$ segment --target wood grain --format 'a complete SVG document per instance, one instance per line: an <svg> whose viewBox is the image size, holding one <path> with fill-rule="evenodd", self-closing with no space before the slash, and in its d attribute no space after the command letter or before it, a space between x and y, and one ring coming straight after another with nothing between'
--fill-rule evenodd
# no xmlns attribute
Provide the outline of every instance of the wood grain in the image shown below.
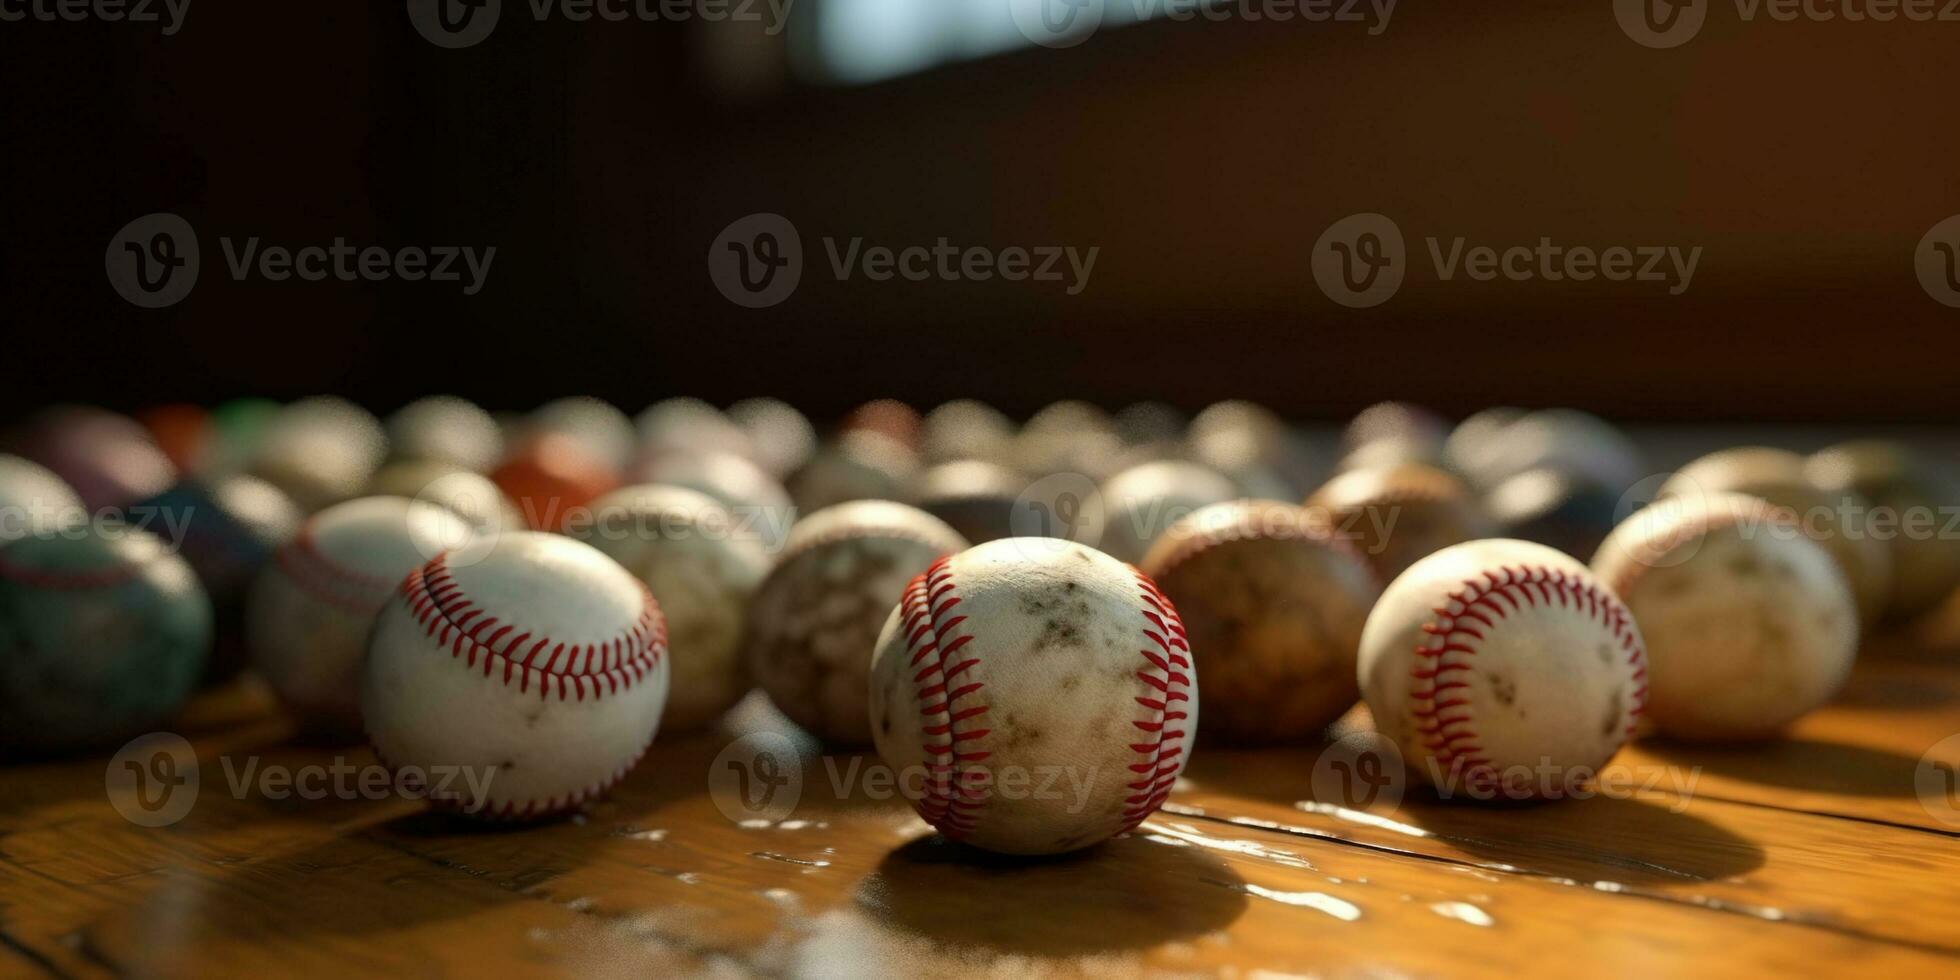
<svg viewBox="0 0 1960 980"><path fill-rule="evenodd" d="M1787 741L1758 747L1634 746L1613 764L1641 792L1527 807L1448 803L1412 787L1394 809L1358 810L1315 797L1312 771L1323 747L1200 751L1169 807L1136 834L1079 855L1039 861L997 859L937 840L903 802L839 780L877 761L868 755L825 755L762 703L746 702L722 732L664 740L614 794L572 819L521 828L486 828L427 813L414 800L279 800L230 788L243 766L366 765L365 750L296 744L260 692L244 685L204 697L179 727L197 746L202 782L196 806L180 824L149 830L126 822L105 800L101 757L0 767L0 973L51 976L392 972L431 974L800 976L1113 975L1267 970L1313 975L1562 973L1575 963L1611 964L1612 972L1952 971L1960 961L1960 833L1921 806L1912 780L1923 752L1960 728L1960 677L1931 657L1870 656L1839 703L1802 722ZM707 791L711 763L736 736L764 730L790 735L806 780L789 819L739 823L721 814ZM1366 723L1360 710L1334 736Z"/></svg>

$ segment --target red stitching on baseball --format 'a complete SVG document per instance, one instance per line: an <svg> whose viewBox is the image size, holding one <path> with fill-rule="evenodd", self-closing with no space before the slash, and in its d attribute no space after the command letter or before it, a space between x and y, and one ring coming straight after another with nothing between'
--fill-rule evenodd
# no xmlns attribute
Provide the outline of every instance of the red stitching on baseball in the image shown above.
<svg viewBox="0 0 1960 980"><path fill-rule="evenodd" d="M1123 831L1132 830L1164 804L1184 766L1186 726L1177 724L1188 720L1193 667L1186 631L1172 603L1149 577L1132 566L1143 607L1140 611L1147 625L1141 631L1149 645L1138 650L1147 665L1135 674L1159 696L1139 695L1133 699L1152 714L1131 723L1151 739L1129 745L1141 758L1127 768L1137 778L1125 784L1130 793L1125 799Z"/></svg>
<svg viewBox="0 0 1960 980"><path fill-rule="evenodd" d="M383 604L399 583L363 573L336 563L319 550L313 535L314 520L309 520L290 544L275 552L275 562L301 591L327 604L361 615L370 615Z"/></svg>
<svg viewBox="0 0 1960 980"><path fill-rule="evenodd" d="M657 602L643 583L638 583L643 602L637 619L623 634L595 644L571 645L526 631L514 634L516 624L505 624L473 604L453 578L445 552L410 574L401 585L401 595L408 608L439 648L447 647L452 657L463 660L466 668L479 669L486 678L501 663L501 680L507 687L515 676L519 692L528 692L535 683L539 698L582 701L629 690L659 665L667 650L667 630ZM553 649L542 669L534 664L535 657L548 645Z"/></svg>
<svg viewBox="0 0 1960 980"><path fill-rule="evenodd" d="M1502 567L1465 581L1461 589L1449 595L1449 603L1434 609L1435 619L1420 628L1429 639L1416 647L1411 673L1411 712L1424 745L1437 760L1478 790L1497 787L1499 775L1479 744L1469 697L1440 695L1440 691L1469 688L1468 681L1439 679L1445 674L1474 668L1466 659L1476 656L1484 634L1461 626L1459 619L1473 619L1493 631L1502 619L1529 606L1552 605L1582 613L1610 629L1631 667L1634 685L1620 744L1631 737L1646 705L1647 693L1645 651L1632 627L1632 615L1614 594L1564 571L1541 566ZM1475 613L1472 609L1486 609L1490 615Z"/></svg>
<svg viewBox="0 0 1960 980"><path fill-rule="evenodd" d="M134 579L144 566L139 563L127 563L96 570L61 570L34 568L14 562L4 551L0 549L0 579L33 588L66 591L83 591L116 586Z"/></svg>
<svg viewBox="0 0 1960 980"><path fill-rule="evenodd" d="M985 689L985 682L971 682L948 690L951 680L978 665L981 658L972 655L949 667L947 658L975 639L972 633L947 640L947 632L964 623L968 617L946 615L961 603L950 569L951 556L942 556L909 583L899 605L910 654L908 665L921 668L913 675L929 775L922 797L913 805L923 818L948 839L963 839L971 834L987 799L987 772L962 769L963 765L984 761L992 752L970 744L992 733L987 727L955 732L956 724L985 715L991 706L973 697Z"/></svg>

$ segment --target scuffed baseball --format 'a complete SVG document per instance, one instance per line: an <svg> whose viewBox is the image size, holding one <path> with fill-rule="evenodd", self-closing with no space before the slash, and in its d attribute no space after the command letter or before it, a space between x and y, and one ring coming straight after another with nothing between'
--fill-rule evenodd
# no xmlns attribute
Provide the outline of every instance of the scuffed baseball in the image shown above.
<svg viewBox="0 0 1960 980"><path fill-rule="evenodd" d="M672 659L671 688L662 727L669 731L692 731L714 722L753 686L740 651L747 605L771 566L771 555L760 536L741 529L725 507L705 494L679 487L641 484L616 491L593 503L591 520L574 527L571 533L621 564L649 587L665 616Z"/></svg>
<svg viewBox="0 0 1960 980"><path fill-rule="evenodd" d="M1870 624L1878 621L1890 596L1892 581L1892 555L1889 543L1872 535L1866 522L1872 505L1850 488L1828 493L1811 482L1804 472L1806 458L1794 452L1767 447L1737 447L1705 455L1682 468L1660 488L1660 497L1694 497L1709 493L1735 492L1757 497L1792 511L1807 534L1830 552L1844 574L1858 606L1861 623Z"/></svg>
<svg viewBox="0 0 1960 980"><path fill-rule="evenodd" d="M1379 730L1394 741L1417 774L1442 790L1517 799L1562 796L1597 772L1631 735L1646 699L1647 672L1640 631L1625 606L1583 564L1553 549L1524 541L1493 538L1453 545L1417 562L1387 587L1363 628L1358 666L1361 689Z"/></svg>
<svg viewBox="0 0 1960 980"><path fill-rule="evenodd" d="M374 627L360 689L365 728L379 758L407 784L411 770L426 774L425 792L436 804L491 819L531 819L563 812L602 794L637 763L657 731L670 684L665 629L660 608L643 583L592 546L540 531L506 534L476 560L463 562L442 554L408 575ZM434 780L446 770L462 773L444 786Z"/></svg>
<svg viewBox="0 0 1960 980"><path fill-rule="evenodd" d="M879 635L870 680L871 722L879 753L905 784L917 787L913 805L942 835L990 850L1014 854L1053 854L1085 848L1135 827L1162 806L1190 754L1199 717L1198 686L1188 642L1173 606L1143 574L1089 547L1055 539L1016 538L992 542L938 561L911 583Z"/></svg>
<svg viewBox="0 0 1960 980"><path fill-rule="evenodd" d="M1202 654L1197 664L1207 703L1203 735L1241 744L1281 743L1310 738L1357 701L1356 662L1363 625L1382 588L1362 556L1313 513L1299 506L1268 501L1236 501L1202 508L1172 526L1147 555L1141 567L1179 609L1192 646Z"/></svg>
<svg viewBox="0 0 1960 980"><path fill-rule="evenodd" d="M247 598L245 629L250 659L284 704L310 727L339 735L358 731L361 660L376 618L407 575L444 550L463 547L474 539L473 528L460 517L443 508L398 497L377 496L348 501L315 514L260 572Z"/></svg>
<svg viewBox="0 0 1960 980"><path fill-rule="evenodd" d="M1594 571L1625 601L1638 620L1651 657L1650 719L1659 730L1682 738L1742 739L1768 736L1832 698L1848 677L1858 644L1857 610L1841 571L1827 550L1803 535L1790 512L1743 494L1712 494L1697 498L1671 498L1636 513L1609 537L1593 560Z"/></svg>
<svg viewBox="0 0 1960 980"><path fill-rule="evenodd" d="M1885 440L1858 440L1831 447L1808 458L1805 474L1823 490L1835 494L1850 491L1868 500L1874 508L1867 523L1874 536L1884 536L1892 554L1893 580L1884 618L1898 623L1922 615L1946 601L1960 585L1960 539L1949 526L1960 513L1960 482L1950 468L1925 457L1904 444Z"/></svg>
<svg viewBox="0 0 1960 980"><path fill-rule="evenodd" d="M1459 479L1439 469L1421 463L1405 463L1390 467L1347 471L1328 481L1305 502L1309 508L1323 511L1338 532L1355 542L1383 582L1390 581L1419 560L1443 548L1490 534L1492 526Z"/></svg>
<svg viewBox="0 0 1960 980"><path fill-rule="evenodd" d="M886 501L855 501L816 512L794 526L783 551L750 604L744 655L752 677L786 716L814 734L836 745L864 745L872 742L866 702L866 684L874 643L889 611L898 603L909 581L939 557L964 550L968 543L943 522L913 507Z"/></svg>

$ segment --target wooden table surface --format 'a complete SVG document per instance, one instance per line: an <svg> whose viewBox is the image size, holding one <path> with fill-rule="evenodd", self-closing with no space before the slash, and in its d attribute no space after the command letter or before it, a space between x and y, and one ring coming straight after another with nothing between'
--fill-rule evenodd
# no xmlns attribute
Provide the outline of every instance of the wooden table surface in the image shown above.
<svg viewBox="0 0 1960 980"><path fill-rule="evenodd" d="M709 796L710 763L743 730L790 730L765 705L747 703L721 732L663 739L616 791L575 818L524 828L484 828L427 813L413 800L277 800L228 788L242 767L369 762L366 750L303 745L249 684L206 695L177 728L196 745L202 788L187 818L155 830L127 822L107 801L104 757L0 767L0 976L329 974L668 976L1204 975L1714 975L1734 969L1911 975L1960 970L1960 828L1933 815L1960 799L1915 789L1923 761L1960 766L1960 699L1960 605L1909 631L1870 640L1847 692L1773 745L1719 748L1640 743L1615 761L1645 793L1532 806L1449 804L1412 789L1396 809L1357 810L1314 797L1310 773L1322 746L1253 751L1201 747L1169 805L1136 834L1063 859L1010 862L939 842L902 801L834 791L831 777L872 756L827 756L798 735L804 790L787 820L735 822Z"/></svg>

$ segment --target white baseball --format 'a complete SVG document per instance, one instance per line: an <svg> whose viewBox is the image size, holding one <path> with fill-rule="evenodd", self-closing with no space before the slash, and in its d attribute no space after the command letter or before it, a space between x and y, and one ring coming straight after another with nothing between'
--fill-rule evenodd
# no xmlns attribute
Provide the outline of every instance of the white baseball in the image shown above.
<svg viewBox="0 0 1960 980"><path fill-rule="evenodd" d="M650 587L666 618L672 659L672 687L662 725L669 731L689 731L713 722L752 688L740 650L747 605L771 566L771 554L756 531L741 529L736 517L710 496L680 487L641 485L621 489L594 502L591 522L581 522L572 534L615 560Z"/></svg>
<svg viewBox="0 0 1960 980"><path fill-rule="evenodd" d="M1389 585L1363 628L1359 665L1359 683L1380 732L1394 740L1414 770L1441 789L1515 798L1559 797L1603 766L1630 736L1644 708L1647 680L1641 635L1627 609L1582 563L1549 547L1516 540L1465 541L1417 561Z"/></svg>
<svg viewBox="0 0 1960 980"><path fill-rule="evenodd" d="M855 501L818 511L794 526L784 549L750 605L745 655L752 677L783 713L807 730L836 745L865 745L872 741L866 706L866 682L874 643L889 611L898 603L909 581L937 558L966 549L968 543L943 522L915 508L887 501Z"/></svg>
<svg viewBox="0 0 1960 980"><path fill-rule="evenodd" d="M1857 647L1858 611L1844 574L1828 550L1804 535L1791 513L1753 496L1724 493L1665 500L1634 514L1608 537L1593 560L1594 571L1627 602L1639 622L1652 656L1651 721L1663 732L1686 738L1727 739L1766 737L1833 697L1848 677Z"/></svg>
<svg viewBox="0 0 1960 980"><path fill-rule="evenodd" d="M430 799L478 817L527 820L565 811L603 793L636 764L656 732L670 684L666 632L661 610L643 583L590 545L543 532L505 534L481 559L452 565L448 554L439 556L408 576L375 627L363 676L361 701L367 732L379 758L406 781L412 771L423 776Z"/></svg>
<svg viewBox="0 0 1960 980"><path fill-rule="evenodd" d="M1060 853L1087 847L1138 826L1164 802L1188 757L1198 724L1198 689L1185 630L1170 602L1143 573L1091 548L1055 539L1017 538L991 542L937 562L911 583L878 639L870 682L871 724L880 755L916 793L912 804L943 835L991 850L1016 854Z"/></svg>
<svg viewBox="0 0 1960 980"><path fill-rule="evenodd" d="M376 496L335 505L312 516L260 572L247 599L245 633L252 661L281 700L311 727L335 733L358 732L360 665L376 617L407 574L444 550L464 546L475 537L469 523L444 508L399 497Z"/></svg>

